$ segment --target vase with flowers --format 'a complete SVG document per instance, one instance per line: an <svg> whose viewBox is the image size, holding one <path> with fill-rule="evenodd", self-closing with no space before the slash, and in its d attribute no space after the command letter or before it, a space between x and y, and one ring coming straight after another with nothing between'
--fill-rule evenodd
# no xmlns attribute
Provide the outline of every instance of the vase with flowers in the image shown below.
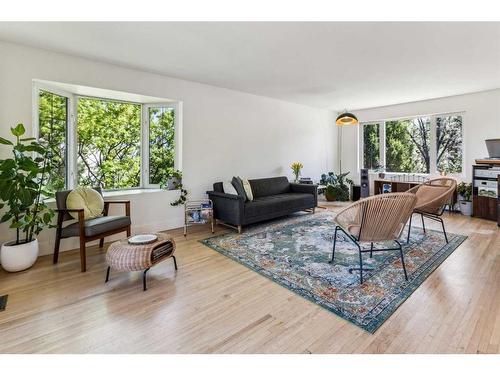
<svg viewBox="0 0 500 375"><path fill-rule="evenodd" d="M294 182L298 183L299 181L299 176L301 175L301 171L303 167L303 164L299 162L295 162L291 164L291 168L294 176Z"/></svg>

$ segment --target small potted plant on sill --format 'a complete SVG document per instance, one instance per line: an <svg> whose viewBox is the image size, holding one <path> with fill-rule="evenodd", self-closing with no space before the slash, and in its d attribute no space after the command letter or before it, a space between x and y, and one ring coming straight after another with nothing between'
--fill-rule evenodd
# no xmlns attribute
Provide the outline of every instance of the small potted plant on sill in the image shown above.
<svg viewBox="0 0 500 375"><path fill-rule="evenodd" d="M298 183L299 181L299 176L301 175L301 171L303 167L303 164L299 162L295 162L291 164L291 168L294 176L294 182Z"/></svg>
<svg viewBox="0 0 500 375"><path fill-rule="evenodd" d="M10 228L15 230L16 239L3 244L0 251L0 259L2 266L6 271L13 272L21 271L30 268L35 262L38 256L39 248L37 237L44 227L51 227L54 212L48 208L44 201L44 196L49 194L43 189L49 170L48 150L33 138L22 138L25 132L23 124L18 124L15 128L11 128L11 132L16 139L15 143L0 137L0 144L7 146L12 150L13 157L0 160L0 208L9 207L0 218L1 223L10 222Z"/></svg>
<svg viewBox="0 0 500 375"><path fill-rule="evenodd" d="M385 179L386 175L385 174L385 166L381 165L378 165L374 170L374 172L377 172L380 179Z"/></svg>
<svg viewBox="0 0 500 375"><path fill-rule="evenodd" d="M462 214L467 216L471 216L472 212L472 204L471 200L472 192L472 184L470 183L460 182L457 187L457 191L459 195L462 199L459 200L459 204L460 210Z"/></svg>
<svg viewBox="0 0 500 375"><path fill-rule="evenodd" d="M179 198L173 202L171 202L171 206L178 206L184 204L187 200L188 191L184 187L182 181L182 172L179 170L174 170L170 172L169 171L167 179L159 185L161 188L167 190L179 190L180 194Z"/></svg>

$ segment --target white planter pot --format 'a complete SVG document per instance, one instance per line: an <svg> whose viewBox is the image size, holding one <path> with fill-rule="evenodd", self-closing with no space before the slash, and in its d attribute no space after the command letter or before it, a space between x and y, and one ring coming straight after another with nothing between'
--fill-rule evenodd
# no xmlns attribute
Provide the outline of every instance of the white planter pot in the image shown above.
<svg viewBox="0 0 500 375"><path fill-rule="evenodd" d="M472 212L472 202L468 201L460 201L459 204L461 213L464 215L469 216L471 216Z"/></svg>
<svg viewBox="0 0 500 375"><path fill-rule="evenodd" d="M17 245L13 245L12 242L4 243L1 248L0 253L0 261L3 268L9 272L16 272L25 270L31 267L36 261L39 254L39 249L38 240L36 239L28 243L24 243Z"/></svg>

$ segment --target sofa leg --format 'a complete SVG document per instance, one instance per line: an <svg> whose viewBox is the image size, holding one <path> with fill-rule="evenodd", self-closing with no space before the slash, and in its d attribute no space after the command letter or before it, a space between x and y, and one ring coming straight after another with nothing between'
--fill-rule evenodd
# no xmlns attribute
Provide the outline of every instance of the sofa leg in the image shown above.
<svg viewBox="0 0 500 375"><path fill-rule="evenodd" d="M312 210L313 215L315 212L315 206Z"/></svg>
<svg viewBox="0 0 500 375"><path fill-rule="evenodd" d="M237 229L239 234L243 233L242 232L242 226L240 225L238 225Z"/></svg>

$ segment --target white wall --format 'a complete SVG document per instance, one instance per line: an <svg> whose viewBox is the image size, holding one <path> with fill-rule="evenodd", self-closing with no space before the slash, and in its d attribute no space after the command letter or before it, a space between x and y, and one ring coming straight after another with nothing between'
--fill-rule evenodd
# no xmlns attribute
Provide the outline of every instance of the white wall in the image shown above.
<svg viewBox="0 0 500 375"><path fill-rule="evenodd" d="M454 112L465 112L463 121L464 131L464 158L466 167L463 179L471 182L472 165L475 159L488 156L484 140L490 138L500 138L500 89L487 91L435 99L376 108L358 110L354 111L360 122L420 115ZM358 127L344 127L342 136L343 138L342 169L351 172L359 181L358 150Z"/></svg>
<svg viewBox="0 0 500 375"><path fill-rule="evenodd" d="M9 138L9 127L22 121L31 132L32 100L32 80L37 79L82 85L183 101L183 150L182 161L185 184L193 197L202 197L214 182L237 175L253 178L282 175L291 176L289 165L294 161L301 161L304 165L304 175L317 179L321 174L337 165L336 150L336 130L333 124L334 118L331 112L225 89L107 64L13 44L0 42L0 136ZM169 206L175 195L172 191L131 195L132 205L133 232L179 227L182 223L182 209ZM53 230L47 230L40 237L42 254L52 252ZM3 224L0 228L0 242L11 239L14 234ZM62 249L77 248L76 241L65 240ZM0 158L7 157L2 147Z"/></svg>

